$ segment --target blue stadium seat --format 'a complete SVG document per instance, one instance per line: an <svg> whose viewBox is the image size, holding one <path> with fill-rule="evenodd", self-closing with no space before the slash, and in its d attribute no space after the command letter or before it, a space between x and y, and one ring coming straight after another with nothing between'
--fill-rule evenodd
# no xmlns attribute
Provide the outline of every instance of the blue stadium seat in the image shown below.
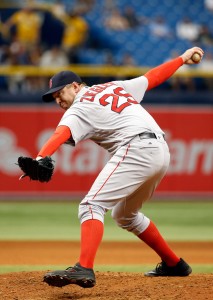
<svg viewBox="0 0 213 300"><path fill-rule="evenodd" d="M80 62L97 64L104 63L106 58L106 51L111 51L116 61L119 62L123 53L127 52L131 54L138 65L145 66L152 66L160 63L169 58L172 51L175 50L181 52L194 45L187 41L176 38L176 24L186 15L197 23L208 25L209 29L213 32L213 20L212 13L205 8L203 0L199 0L193 1L193 6L191 0L178 1L174 0L151 0L147 1L135 0L115 0L113 5L123 12L126 6L131 6L135 11L137 16L144 16L151 20L155 17L160 15L165 19L167 24L173 33L173 38L169 39L161 39L151 36L148 24L144 24L135 29L131 29L123 31L108 30L104 25L105 15L105 8L108 3L104 0L95 1L92 9L84 16L89 25L89 38L86 46L86 50L84 49L78 53ZM66 6L67 10L74 9L79 0L63 0ZM5 9L1 16L3 22L8 15ZM212 53L213 47L203 47Z"/></svg>
<svg viewBox="0 0 213 300"><path fill-rule="evenodd" d="M160 15L164 17L171 30L172 30L175 38L167 39L162 39L154 38L149 34L148 26L144 25L136 29L131 29L124 32L111 30L104 28L104 13L103 15L104 0L99 1L95 2L94 8L86 17L91 29L92 36L95 36L94 51L90 52L90 60L92 60L92 53L94 53L94 62L104 60L104 56L99 55L101 51L105 52L108 48L113 54L116 60L118 61L124 51L132 54L137 64L151 66L158 64L170 57L170 53L174 50L181 52L188 48L194 46L189 41L181 40L176 37L176 23L186 15L196 22L202 24L208 24L209 28L213 31L213 20L212 15L204 6L203 0L195 0L191 6L191 0L187 0L179 2L175 0L162 0L153 0L142 2L139 0L116 0L115 5L122 13L127 5L134 8L138 16L145 16L151 20L153 17Z"/></svg>

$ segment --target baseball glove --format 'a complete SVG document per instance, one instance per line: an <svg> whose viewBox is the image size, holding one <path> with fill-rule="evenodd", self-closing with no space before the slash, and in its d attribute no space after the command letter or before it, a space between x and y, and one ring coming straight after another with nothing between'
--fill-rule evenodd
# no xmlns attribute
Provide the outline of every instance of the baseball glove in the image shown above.
<svg viewBox="0 0 213 300"><path fill-rule="evenodd" d="M54 168L54 166L52 158L48 156L39 160L34 159L30 157L26 157L20 156L18 159L18 165L24 173L20 178L21 179L26 176L28 176L32 180L37 180L41 182L46 182L50 181L53 174Z"/></svg>

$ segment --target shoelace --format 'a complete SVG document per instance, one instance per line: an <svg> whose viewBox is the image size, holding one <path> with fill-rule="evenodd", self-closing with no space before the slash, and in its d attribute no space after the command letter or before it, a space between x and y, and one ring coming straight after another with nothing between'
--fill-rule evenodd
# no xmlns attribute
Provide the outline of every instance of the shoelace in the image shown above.
<svg viewBox="0 0 213 300"><path fill-rule="evenodd" d="M76 265L72 267L67 267L69 268L65 269L71 272L83 271L83 269L77 265Z"/></svg>
<svg viewBox="0 0 213 300"><path fill-rule="evenodd" d="M166 263L163 262L161 262L157 264L156 268L156 272L161 273L163 272L163 265Z"/></svg>
<svg viewBox="0 0 213 300"><path fill-rule="evenodd" d="M76 272L77 270L73 267L69 267L67 268L66 269L66 270L72 272Z"/></svg>

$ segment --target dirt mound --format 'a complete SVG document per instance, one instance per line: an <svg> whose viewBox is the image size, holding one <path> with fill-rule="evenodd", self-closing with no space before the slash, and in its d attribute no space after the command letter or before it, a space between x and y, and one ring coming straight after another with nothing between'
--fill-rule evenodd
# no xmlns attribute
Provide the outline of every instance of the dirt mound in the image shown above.
<svg viewBox="0 0 213 300"><path fill-rule="evenodd" d="M75 285L70 285L63 288L54 288L49 286L43 282L43 276L46 271L38 272L26 272L21 272L9 273L0 275L0 300L89 300L138 300L208 300L213 299L213 274L193 274L188 277L147 278L141 273L107 272L96 272L97 283L95 287L90 289L84 289ZM19 265L43 265L45 270L47 265L73 265L71 260L79 256L79 242L64 242L60 241L56 242L16 241L1 241L0 244L1 253L0 258L0 265ZM101 246L96 261L97 265L109 264L112 265L119 265L132 264L136 265L151 263L154 268L160 258L150 249L141 243L121 242L104 242ZM213 242L171 242L172 248L191 264L213 264Z"/></svg>
<svg viewBox="0 0 213 300"><path fill-rule="evenodd" d="M69 300L67 299L78 300L76 299L85 300L93 299L98 300L115 300L119 299L126 300L132 300L141 299L145 300L176 299L186 300L193 299L199 300L208 299L212 299L213 291L213 287L212 282L213 276L209 274L195 275L191 275L188 277L168 278L148 278L143 275L144 274L107 272L106 273L98 272L96 274L97 283L95 287L88 289L84 289L75 285L70 285L62 288L52 287L43 282L43 278L44 272L25 272L1 274L0 277L0 300Z"/></svg>

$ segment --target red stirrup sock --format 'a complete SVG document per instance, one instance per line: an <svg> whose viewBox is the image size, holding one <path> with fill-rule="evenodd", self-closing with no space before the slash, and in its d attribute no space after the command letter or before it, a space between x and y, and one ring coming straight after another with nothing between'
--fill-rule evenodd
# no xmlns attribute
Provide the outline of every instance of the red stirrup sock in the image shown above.
<svg viewBox="0 0 213 300"><path fill-rule="evenodd" d="M102 240L104 230L104 226L102 222L98 220L93 219L85 221L81 225L81 250L80 257L79 261L81 266L88 268L93 268L96 253L100 244Z"/></svg>
<svg viewBox="0 0 213 300"><path fill-rule="evenodd" d="M176 256L176 255L170 248L159 232L157 228L154 223L151 220L149 225L145 231L138 235L139 239L143 241L157 253L165 263L169 266L175 266L180 260L180 258Z"/></svg>

